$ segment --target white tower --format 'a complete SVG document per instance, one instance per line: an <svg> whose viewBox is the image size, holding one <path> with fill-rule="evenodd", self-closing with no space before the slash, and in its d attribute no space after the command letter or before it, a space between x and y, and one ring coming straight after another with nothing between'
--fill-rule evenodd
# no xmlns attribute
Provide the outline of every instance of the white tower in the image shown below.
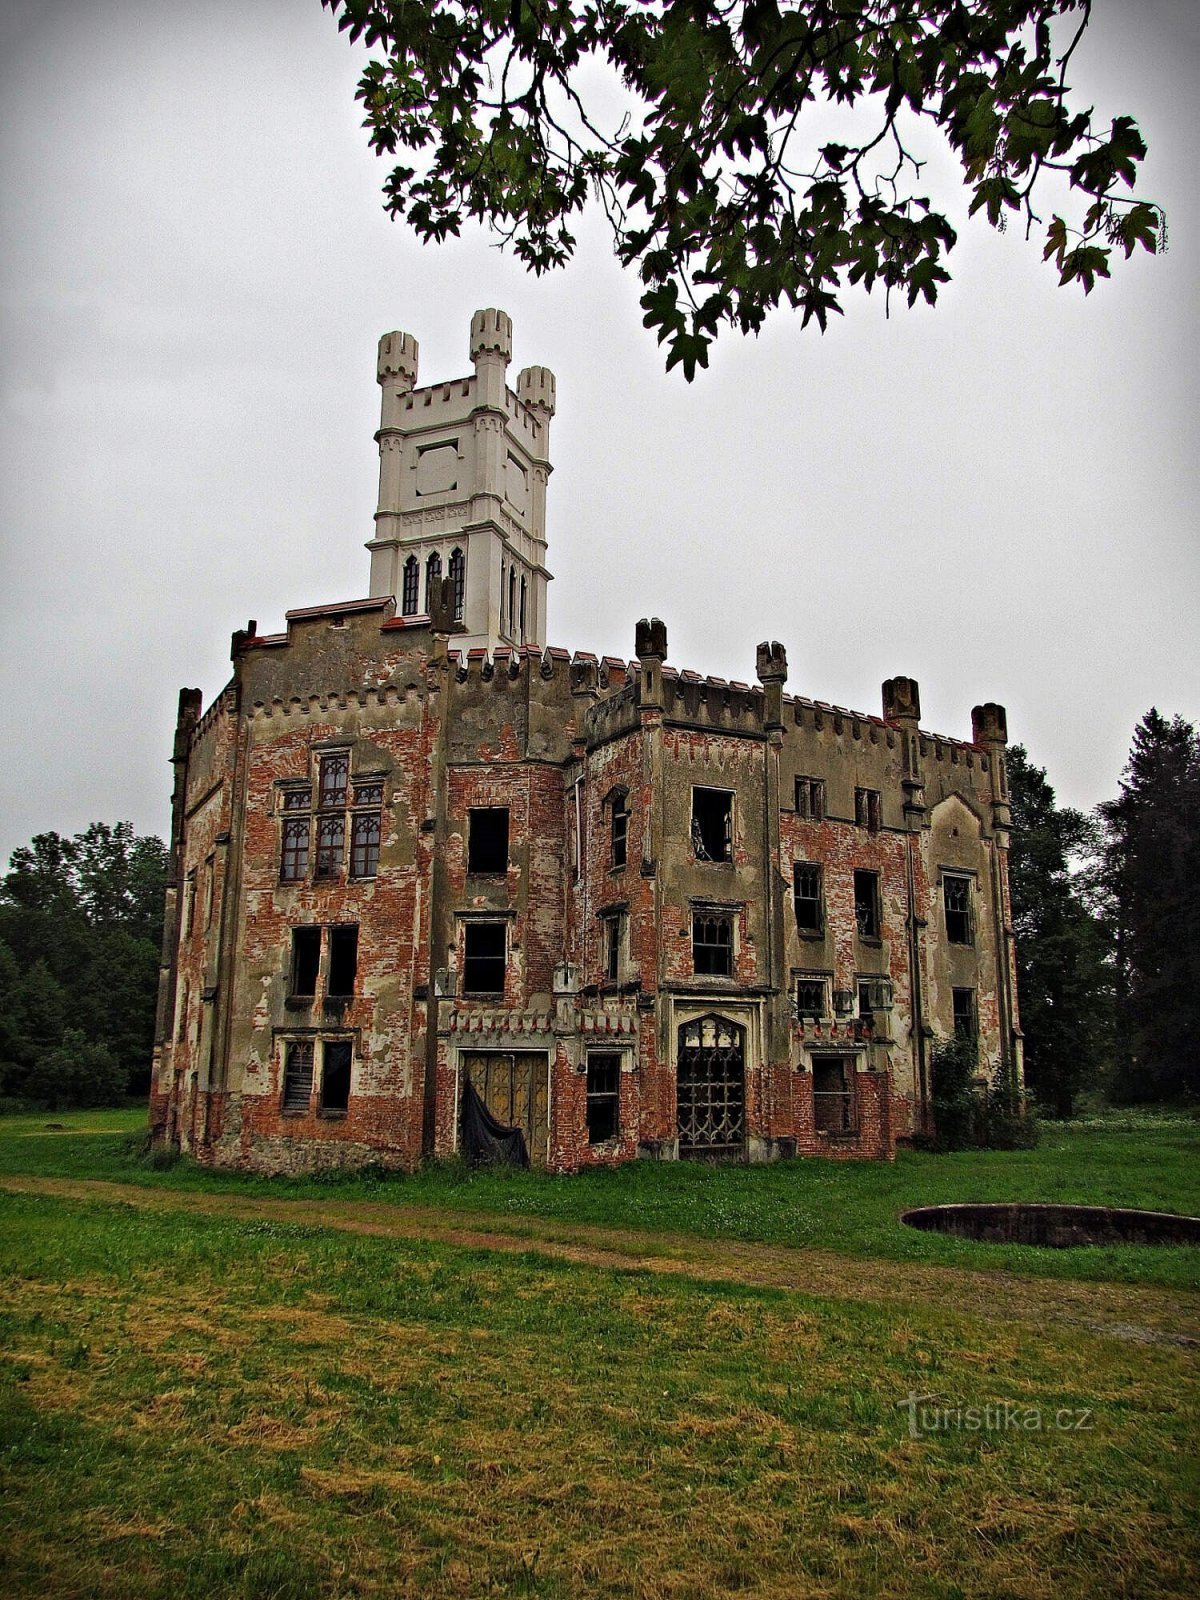
<svg viewBox="0 0 1200 1600"><path fill-rule="evenodd" d="M377 374L382 390L379 499L371 550L371 596L393 595L400 615L426 614L430 586L448 577L455 582L459 616L467 632L454 640L457 648L533 645L545 648L547 583L545 521L549 424L555 410L555 378L546 367L530 367L519 373L516 393L507 387L506 372L511 356L511 320L502 310L477 310L471 322L470 354L475 375L417 389L418 345L409 333L393 332L380 339Z"/></svg>

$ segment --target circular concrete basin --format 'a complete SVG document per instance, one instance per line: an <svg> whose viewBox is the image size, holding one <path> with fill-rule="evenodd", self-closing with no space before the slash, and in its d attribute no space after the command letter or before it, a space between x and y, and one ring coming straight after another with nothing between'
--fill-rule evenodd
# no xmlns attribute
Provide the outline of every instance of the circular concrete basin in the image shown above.
<svg viewBox="0 0 1200 1600"><path fill-rule="evenodd" d="M1135 1209L1036 1203L965 1203L916 1208L902 1213L901 1222L914 1228L982 1241L1060 1248L1093 1245L1134 1244L1147 1245L1200 1244L1200 1218Z"/></svg>

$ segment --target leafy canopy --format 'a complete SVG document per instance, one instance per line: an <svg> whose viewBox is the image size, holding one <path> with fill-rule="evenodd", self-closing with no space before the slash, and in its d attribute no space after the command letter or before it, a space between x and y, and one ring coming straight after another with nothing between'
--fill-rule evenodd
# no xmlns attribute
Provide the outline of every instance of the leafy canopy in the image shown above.
<svg viewBox="0 0 1200 1600"><path fill-rule="evenodd" d="M646 322L690 381L722 324L757 332L768 310L785 303L824 330L848 283L934 303L957 235L944 213L919 191L923 163L909 147L920 124L937 127L961 163L971 206L1002 230L1010 212L1024 216L1027 235L1044 220L1034 209L1035 185L1057 173L1062 206L1045 225L1044 258L1087 292L1108 273L1111 252L1163 248L1162 211L1131 193L1145 146L1133 118L1118 115L1106 129L1069 103L1068 66L1090 18L1090 0L601 0L321 0L351 39L377 51L357 89L376 153L411 155L417 164L396 166L385 183L386 208L428 242L459 234L466 217L489 223L537 274L565 263L574 252L573 220L593 195L605 210L620 261L640 271Z"/></svg>

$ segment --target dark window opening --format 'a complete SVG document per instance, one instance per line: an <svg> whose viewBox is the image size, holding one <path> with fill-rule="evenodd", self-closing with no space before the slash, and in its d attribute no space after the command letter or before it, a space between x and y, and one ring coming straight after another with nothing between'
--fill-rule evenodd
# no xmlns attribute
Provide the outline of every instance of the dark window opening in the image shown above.
<svg viewBox="0 0 1200 1600"><path fill-rule="evenodd" d="M955 1037L960 1040L973 1041L978 1037L978 1023L975 990L970 988L954 988L952 992L953 1024Z"/></svg>
<svg viewBox="0 0 1200 1600"><path fill-rule="evenodd" d="M732 857L732 818L733 796L730 792L696 787L693 791L691 834L694 853L697 860L719 862L730 861Z"/></svg>
<svg viewBox="0 0 1200 1600"><path fill-rule="evenodd" d="M824 926L822 883L822 870L820 865L812 863L794 863L794 902L797 927L803 933L822 933Z"/></svg>
<svg viewBox="0 0 1200 1600"><path fill-rule="evenodd" d="M589 1053L587 1060L586 1115L589 1144L597 1144L616 1137L619 1124L619 1094L620 1054L613 1052Z"/></svg>
<svg viewBox="0 0 1200 1600"><path fill-rule="evenodd" d="M822 977L816 978L801 978L797 980L796 1001L796 1010L798 1018L824 1018L827 1014L827 989L826 980Z"/></svg>
<svg viewBox="0 0 1200 1600"><path fill-rule="evenodd" d="M344 854L346 829L344 812L331 815L319 816L317 820L317 835L315 877L321 879L337 876L341 870Z"/></svg>
<svg viewBox="0 0 1200 1600"><path fill-rule="evenodd" d="M497 874L507 872L508 862L509 812L507 807L470 808L469 815L467 871L472 874Z"/></svg>
<svg viewBox="0 0 1200 1600"><path fill-rule="evenodd" d="M312 997L315 993L320 964L322 929L318 926L293 927L292 939L289 994L295 997Z"/></svg>
<svg viewBox="0 0 1200 1600"><path fill-rule="evenodd" d="M194 869L188 873L185 930L185 935L190 937L194 931L197 890L196 873Z"/></svg>
<svg viewBox="0 0 1200 1600"><path fill-rule="evenodd" d="M603 918L603 935L604 947L603 954L605 979L610 982L617 982L620 976L621 958L621 949L623 934L623 917L619 915L611 915Z"/></svg>
<svg viewBox="0 0 1200 1600"><path fill-rule="evenodd" d="M853 1133L856 1129L853 1085L854 1075L853 1063L844 1058L816 1059L813 1064L814 1125L818 1131L834 1134Z"/></svg>
<svg viewBox="0 0 1200 1600"><path fill-rule="evenodd" d="M943 891L947 937L950 943L970 946L973 942L971 911L971 883L968 877L947 875L943 879Z"/></svg>
<svg viewBox="0 0 1200 1600"><path fill-rule="evenodd" d="M419 564L415 555L410 555L403 568L402 589L402 614L406 616L417 614L419 599Z"/></svg>
<svg viewBox="0 0 1200 1600"><path fill-rule="evenodd" d="M506 955L506 931L504 923L470 922L464 926L463 994L500 994L504 991Z"/></svg>
<svg viewBox="0 0 1200 1600"><path fill-rule="evenodd" d="M825 815L825 780L800 776L795 779L795 811L800 818L811 820L822 820Z"/></svg>
<svg viewBox="0 0 1200 1600"><path fill-rule="evenodd" d="M508 592L508 632L512 634L516 605L516 574L515 567L510 567L509 571Z"/></svg>
<svg viewBox="0 0 1200 1600"><path fill-rule="evenodd" d="M523 642L526 634L527 579L523 574L520 581L520 595L519 628L520 636Z"/></svg>
<svg viewBox="0 0 1200 1600"><path fill-rule="evenodd" d="M431 614L434 609L441 579L441 558L439 552L434 552L429 555L426 567L426 612Z"/></svg>
<svg viewBox="0 0 1200 1600"><path fill-rule="evenodd" d="M879 876L876 871L856 870L854 874L854 893L857 930L860 937L874 939L880 937Z"/></svg>
<svg viewBox="0 0 1200 1600"><path fill-rule="evenodd" d="M881 830L881 796L879 791L863 788L855 788L855 817L857 825L865 828L874 833Z"/></svg>
<svg viewBox="0 0 1200 1600"><path fill-rule="evenodd" d="M326 1040L323 1045L320 1109L327 1112L345 1112L348 1107L352 1061L352 1045L350 1040Z"/></svg>
<svg viewBox="0 0 1200 1600"><path fill-rule="evenodd" d="M451 553L448 572L452 584L454 617L455 621L463 621L465 598L465 560L463 552L460 548L455 548Z"/></svg>
<svg viewBox="0 0 1200 1600"><path fill-rule="evenodd" d="M612 867L617 868L625 867L627 861L627 849L629 814L626 797L623 793L618 792L612 797L611 810L611 851Z"/></svg>
<svg viewBox="0 0 1200 1600"><path fill-rule="evenodd" d="M313 1080L314 1047L312 1040L290 1041L285 1048L285 1064L282 1108L284 1112L301 1113L309 1109Z"/></svg>
<svg viewBox="0 0 1200 1600"><path fill-rule="evenodd" d="M358 944L358 927L354 925L332 926L329 933L330 953L327 993L331 998L346 998L353 995L357 976Z"/></svg>
<svg viewBox="0 0 1200 1600"><path fill-rule="evenodd" d="M694 971L697 975L732 976L733 966L732 917L727 913L698 912L693 915L693 957Z"/></svg>
<svg viewBox="0 0 1200 1600"><path fill-rule="evenodd" d="M867 980L860 980L858 984L858 1011L860 1019L866 1020L872 1018L875 1008L875 991L876 987L873 981Z"/></svg>

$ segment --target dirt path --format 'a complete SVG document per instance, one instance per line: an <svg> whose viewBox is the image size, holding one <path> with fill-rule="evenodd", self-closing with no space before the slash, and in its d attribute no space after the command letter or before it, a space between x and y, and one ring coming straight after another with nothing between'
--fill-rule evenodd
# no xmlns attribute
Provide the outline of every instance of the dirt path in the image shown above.
<svg viewBox="0 0 1200 1600"><path fill-rule="evenodd" d="M269 1220L375 1236L434 1241L475 1249L540 1255L610 1270L680 1275L704 1281L789 1289L831 1298L913 1305L935 1302L970 1315L1049 1327L1075 1327L1126 1339L1200 1348L1200 1296L1158 1287L1083 1282L842 1256L830 1251L616 1229L531 1216L466 1213L431 1208L154 1189L101 1180L10 1177L0 1180L0 1190L161 1211L183 1211L247 1221Z"/></svg>

